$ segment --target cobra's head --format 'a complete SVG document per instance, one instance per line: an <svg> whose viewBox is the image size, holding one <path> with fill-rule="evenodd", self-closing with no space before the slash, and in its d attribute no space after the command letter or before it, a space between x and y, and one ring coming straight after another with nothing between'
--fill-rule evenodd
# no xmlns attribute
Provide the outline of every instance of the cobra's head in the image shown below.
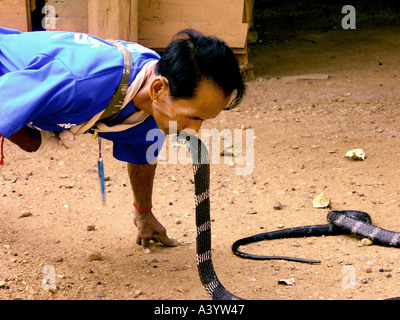
<svg viewBox="0 0 400 320"><path fill-rule="evenodd" d="M328 213L327 219L329 223L339 218L339 217L344 215L345 217L364 222L368 224L372 224L372 220L369 214L365 212L361 211L351 210L343 210L341 211L332 211Z"/></svg>

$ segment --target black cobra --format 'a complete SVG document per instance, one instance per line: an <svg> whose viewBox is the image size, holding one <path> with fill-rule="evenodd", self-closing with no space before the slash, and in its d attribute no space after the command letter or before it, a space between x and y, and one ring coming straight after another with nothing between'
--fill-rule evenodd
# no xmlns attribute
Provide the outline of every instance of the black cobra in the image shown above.
<svg viewBox="0 0 400 320"><path fill-rule="evenodd" d="M177 137L177 142L186 146L190 152L193 164L195 188L196 216L196 254L198 271L201 281L207 292L213 300L242 300L230 292L221 284L215 272L212 261L211 250L211 230L210 207L210 191L209 187L210 177L209 155L206 147L200 139L195 136L189 135L182 132ZM373 225L369 214L361 211L347 210L341 211L333 211L329 212L327 218L329 224L307 226L284 229L258 234L235 241L231 248L234 254L242 258L258 260L269 260L274 259L310 263L318 263L321 261L277 256L261 256L245 253L238 250L240 246L259 241L286 238L330 235L353 234L359 235L370 239L376 244L387 246L400 247L400 233L383 229Z"/></svg>
<svg viewBox="0 0 400 320"><path fill-rule="evenodd" d="M207 149L203 142L195 136L187 135L182 131L177 137L177 142L186 146L189 150L192 158L195 186L196 220L196 257L199 276L201 281L207 292L213 300L242 300L230 292L221 284L215 272L212 261L211 250L211 229L210 206L210 191L209 187L210 183L210 174L209 157Z"/></svg>
<svg viewBox="0 0 400 320"><path fill-rule="evenodd" d="M320 261L297 258L277 256L265 256L255 255L239 251L238 247L248 244L265 240L269 240L287 238L292 238L316 236L323 236L349 234L355 234L370 239L376 244L384 246L400 247L400 233L387 230L381 228L373 225L369 214L361 211L347 210L341 211L332 211L328 213L327 220L329 224L304 226L284 229L263 233L255 235L235 241L232 246L232 250L234 254L242 258L257 260L284 260L308 263L320 263Z"/></svg>

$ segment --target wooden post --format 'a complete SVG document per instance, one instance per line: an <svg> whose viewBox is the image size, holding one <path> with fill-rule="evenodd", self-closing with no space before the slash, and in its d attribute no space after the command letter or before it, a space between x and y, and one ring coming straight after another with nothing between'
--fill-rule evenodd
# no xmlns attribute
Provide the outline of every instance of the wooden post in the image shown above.
<svg viewBox="0 0 400 320"><path fill-rule="evenodd" d="M27 31L31 31L32 29L32 20L31 13L34 9L34 7L35 3L31 0L26 0L26 4L27 20Z"/></svg>
<svg viewBox="0 0 400 320"><path fill-rule="evenodd" d="M256 0L245 0L244 20L244 22L245 22L249 24L249 29L251 29L254 27L253 24L253 15L254 1Z"/></svg>
<svg viewBox="0 0 400 320"><path fill-rule="evenodd" d="M104 39L129 40L130 26L130 18L131 0L89 0L88 5L89 5L88 16L89 19L88 28L89 33Z"/></svg>
<svg viewBox="0 0 400 320"><path fill-rule="evenodd" d="M138 9L139 5L138 4L139 0L131 0L130 13L130 21L129 40L131 42L138 43L139 35L139 24Z"/></svg>
<svg viewBox="0 0 400 320"><path fill-rule="evenodd" d="M29 31L29 24L30 10L28 10L28 4L30 9L30 3L25 0L10 0L8 1L0 1L0 26L19 30L23 32Z"/></svg>

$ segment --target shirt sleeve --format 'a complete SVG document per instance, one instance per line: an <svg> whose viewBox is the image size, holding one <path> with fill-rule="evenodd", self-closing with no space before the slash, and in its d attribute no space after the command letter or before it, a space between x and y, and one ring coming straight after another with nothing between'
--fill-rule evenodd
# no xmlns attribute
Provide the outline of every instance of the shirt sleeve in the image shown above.
<svg viewBox="0 0 400 320"><path fill-rule="evenodd" d="M20 70L8 73L0 77L0 133L6 137L8 137L40 116L42 117L50 114L54 114L63 109L73 106L75 98L75 79L63 62L46 55L41 54L34 57L25 69Z"/></svg>

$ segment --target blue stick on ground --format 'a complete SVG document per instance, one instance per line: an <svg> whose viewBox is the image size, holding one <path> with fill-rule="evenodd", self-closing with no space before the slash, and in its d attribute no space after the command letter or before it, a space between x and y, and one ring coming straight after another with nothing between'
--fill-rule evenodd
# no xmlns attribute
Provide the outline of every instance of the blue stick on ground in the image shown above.
<svg viewBox="0 0 400 320"><path fill-rule="evenodd" d="M105 186L104 169L102 157L101 148L101 139L102 138L98 137L99 148L99 152L98 169L101 186L102 200L104 204L106 200L105 191Z"/></svg>
<svg viewBox="0 0 400 320"><path fill-rule="evenodd" d="M100 180L101 185L102 201L105 202L106 200L105 191L105 187L104 170L103 161L101 157L98 162L98 168Z"/></svg>

